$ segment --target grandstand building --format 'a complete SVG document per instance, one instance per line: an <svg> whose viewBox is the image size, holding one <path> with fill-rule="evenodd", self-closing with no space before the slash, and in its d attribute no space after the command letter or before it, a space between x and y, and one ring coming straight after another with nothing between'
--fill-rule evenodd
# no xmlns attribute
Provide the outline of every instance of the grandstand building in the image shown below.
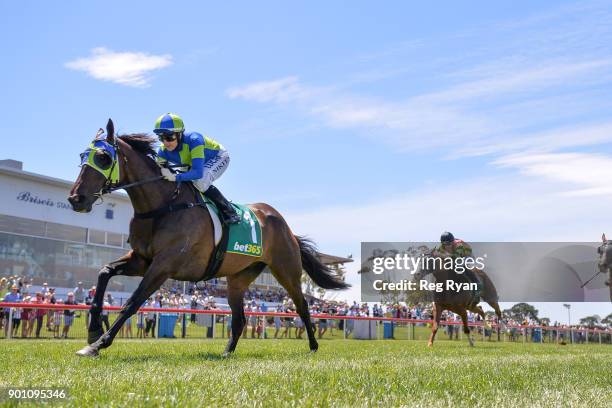
<svg viewBox="0 0 612 408"><path fill-rule="evenodd" d="M72 182L25 171L21 162L13 160L0 160L0 254L0 276L19 275L32 278L34 286L46 282L51 286L73 288L81 280L86 288L96 284L98 271L105 264L121 256L130 248L127 241L129 223L134 211L128 197L123 193L111 193L88 214L73 212L67 199ZM110 281L108 290L118 292L133 292L141 278L115 277ZM281 288L268 269L264 271L253 284L263 290ZM352 261L352 259L321 254L323 261L339 271L343 263ZM223 286L223 279L216 284Z"/></svg>

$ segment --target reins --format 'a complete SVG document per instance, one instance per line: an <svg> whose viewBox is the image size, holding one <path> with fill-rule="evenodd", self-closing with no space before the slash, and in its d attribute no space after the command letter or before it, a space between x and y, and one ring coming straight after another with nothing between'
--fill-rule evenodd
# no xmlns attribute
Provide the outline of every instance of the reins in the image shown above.
<svg viewBox="0 0 612 408"><path fill-rule="evenodd" d="M114 138L112 145L115 150L115 156L109 174L106 179L103 186L99 192L95 194L103 202L103 195L109 194L120 189L126 189L157 181L164 180L162 175L126 184L113 184L111 177L113 171L118 162L120 151L116 138ZM174 204L172 202L177 198L180 193L180 183L178 183L166 205L164 205L154 210L143 213L134 213L134 218L139 219L159 218L169 213L191 208L203 205L200 203L194 203L194 202ZM184 167L184 165L168 165L167 167L171 168ZM152 156L152 160L156 159ZM124 157L127 163L127 158Z"/></svg>

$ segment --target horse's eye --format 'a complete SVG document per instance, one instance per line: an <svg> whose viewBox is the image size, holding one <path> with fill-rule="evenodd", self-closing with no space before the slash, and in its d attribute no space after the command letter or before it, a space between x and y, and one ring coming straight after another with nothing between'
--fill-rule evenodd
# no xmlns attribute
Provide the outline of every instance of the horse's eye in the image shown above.
<svg viewBox="0 0 612 408"><path fill-rule="evenodd" d="M93 159L94 163L99 167L104 170L108 169L111 165L112 164L112 160L109 154L105 152L96 152Z"/></svg>

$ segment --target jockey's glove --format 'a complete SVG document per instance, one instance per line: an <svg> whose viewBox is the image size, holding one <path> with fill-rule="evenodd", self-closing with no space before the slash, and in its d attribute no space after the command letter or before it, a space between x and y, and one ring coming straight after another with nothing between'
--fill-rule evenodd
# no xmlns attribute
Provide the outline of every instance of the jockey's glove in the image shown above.
<svg viewBox="0 0 612 408"><path fill-rule="evenodd" d="M176 180L176 175L172 173L169 169L165 168L161 168L161 173L165 180L173 182L177 181Z"/></svg>

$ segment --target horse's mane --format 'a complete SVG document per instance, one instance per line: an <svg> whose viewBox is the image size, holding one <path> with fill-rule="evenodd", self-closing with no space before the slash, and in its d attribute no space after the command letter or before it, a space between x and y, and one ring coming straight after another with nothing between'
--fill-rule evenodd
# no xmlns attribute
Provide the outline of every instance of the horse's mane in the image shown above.
<svg viewBox="0 0 612 408"><path fill-rule="evenodd" d="M142 133L137 133L133 134L122 135L118 137L131 146L135 150L146 155L151 154L156 155L155 143L157 142L157 139Z"/></svg>

